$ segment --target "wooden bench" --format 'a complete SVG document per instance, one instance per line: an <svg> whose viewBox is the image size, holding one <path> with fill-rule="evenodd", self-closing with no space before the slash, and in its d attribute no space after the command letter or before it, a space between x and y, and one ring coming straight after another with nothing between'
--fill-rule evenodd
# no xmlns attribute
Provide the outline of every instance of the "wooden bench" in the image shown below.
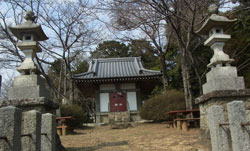
<svg viewBox="0 0 250 151"><path fill-rule="evenodd" d="M188 124L192 121L196 121L200 119L198 118L187 118L189 117L193 117L193 113L194 114L199 117L199 109L194 109L190 110L180 110L170 111L165 114L168 114L169 115L171 119L175 119L172 121L168 121L167 123L167 127L171 127L175 128L182 129L183 126L183 129L187 130L188 128Z"/></svg>
<svg viewBox="0 0 250 151"><path fill-rule="evenodd" d="M177 125L175 127L178 129L186 131L188 131L188 127L190 122L194 121L198 121L201 119L199 118L179 118L174 120L174 125Z"/></svg>
<svg viewBox="0 0 250 151"><path fill-rule="evenodd" d="M58 135L64 135L62 136L67 135L67 130L68 126L66 124L66 120L73 119L73 117L72 116L69 116L65 117L57 117L56 119L58 126L57 127L57 131Z"/></svg>
<svg viewBox="0 0 250 151"><path fill-rule="evenodd" d="M180 110L170 111L166 113L169 114L176 114L180 113L183 114L187 114L197 112L199 112L199 109L194 109L190 110Z"/></svg>
<svg viewBox="0 0 250 151"><path fill-rule="evenodd" d="M67 126L57 126L57 131L58 135L64 135L62 136L66 135Z"/></svg>
<svg viewBox="0 0 250 151"><path fill-rule="evenodd" d="M172 121L167 121L163 123L167 125L167 128L174 128L174 122Z"/></svg>

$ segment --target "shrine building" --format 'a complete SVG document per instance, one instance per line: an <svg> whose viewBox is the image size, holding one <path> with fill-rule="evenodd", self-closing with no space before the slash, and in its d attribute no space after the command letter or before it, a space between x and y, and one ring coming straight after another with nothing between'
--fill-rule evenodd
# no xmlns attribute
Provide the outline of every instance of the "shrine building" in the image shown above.
<svg viewBox="0 0 250 151"><path fill-rule="evenodd" d="M140 120L139 111L146 96L150 94L154 87L161 82L162 74L160 71L150 70L144 68L140 57L126 57L124 58L106 58L94 59L89 62L89 67L88 71L83 73L77 74L73 76L73 80L76 84L78 88L84 96L89 98L93 98L95 106L95 115L96 123L109 123L109 113L114 112L129 112L131 121L136 121Z"/></svg>

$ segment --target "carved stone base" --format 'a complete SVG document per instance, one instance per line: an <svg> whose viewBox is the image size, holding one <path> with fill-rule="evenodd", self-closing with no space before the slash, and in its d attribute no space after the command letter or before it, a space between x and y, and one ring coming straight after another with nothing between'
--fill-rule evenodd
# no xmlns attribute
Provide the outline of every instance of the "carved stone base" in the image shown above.
<svg viewBox="0 0 250 151"><path fill-rule="evenodd" d="M127 128L129 127L130 117L130 113L128 112L110 112L108 115L110 126L111 124L111 128L118 129L123 128Z"/></svg>
<svg viewBox="0 0 250 151"><path fill-rule="evenodd" d="M23 110L23 111L36 110L42 113L50 113L55 114L56 109L59 107L58 103L54 102L43 97L39 97L41 98L35 98L37 99L32 98L28 99L16 99L2 100L0 103L0 108L6 106L14 106L19 108Z"/></svg>
<svg viewBox="0 0 250 151"><path fill-rule="evenodd" d="M39 75L32 74L34 75L21 75L15 78L13 83L13 87L9 90L8 97L10 99L19 99L36 98L43 97L50 98L50 94L49 90L46 86L46 80Z"/></svg>
<svg viewBox="0 0 250 151"><path fill-rule="evenodd" d="M210 137L207 120L207 110L210 106L215 105L220 105L224 106L225 112L225 118L227 121L227 117L226 104L232 101L236 100L240 100L245 101L246 108L249 109L250 109L250 89L246 89L242 90L228 90L214 91L203 95L197 98L196 97L195 103L198 104L199 104L200 114L200 121L201 137L205 138L206 139ZM247 115L249 121L250 119L250 110L247 110Z"/></svg>
<svg viewBox="0 0 250 151"><path fill-rule="evenodd" d="M243 77L240 77L237 75L237 71L236 67L230 66L219 66L221 67L217 67L211 68L211 72L210 70L206 75L207 83L206 82L203 86L203 94L206 94L214 91L221 90L236 90L245 89L245 86Z"/></svg>

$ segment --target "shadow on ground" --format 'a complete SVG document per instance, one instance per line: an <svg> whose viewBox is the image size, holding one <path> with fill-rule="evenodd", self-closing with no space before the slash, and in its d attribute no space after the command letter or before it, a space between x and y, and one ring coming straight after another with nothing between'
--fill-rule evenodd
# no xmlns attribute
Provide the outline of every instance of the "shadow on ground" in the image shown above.
<svg viewBox="0 0 250 151"><path fill-rule="evenodd" d="M67 136L68 134L73 135L82 135L87 133L85 133L73 130L69 130L68 132L67 130ZM94 129L94 127L84 126L80 126L82 127L79 127L75 130L85 130Z"/></svg>
<svg viewBox="0 0 250 151"><path fill-rule="evenodd" d="M99 144L95 146L83 147L79 147L67 148L67 151L94 151L102 148L105 147L117 146L128 145L128 142L126 141L120 141L118 142L108 142Z"/></svg>

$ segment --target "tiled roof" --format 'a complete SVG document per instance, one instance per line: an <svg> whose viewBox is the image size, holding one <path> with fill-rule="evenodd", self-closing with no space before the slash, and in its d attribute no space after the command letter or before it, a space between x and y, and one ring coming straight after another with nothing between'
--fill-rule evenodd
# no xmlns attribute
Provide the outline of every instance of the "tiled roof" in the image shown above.
<svg viewBox="0 0 250 151"><path fill-rule="evenodd" d="M79 74L74 75L72 79L80 79L84 80L93 79L104 79L109 78L107 79L114 78L125 78L146 77L150 77L155 76L159 77L163 74L159 71L149 70L144 68L142 64L141 59L140 57L127 57L123 58L106 58L94 59L89 62L89 68L87 72Z"/></svg>

